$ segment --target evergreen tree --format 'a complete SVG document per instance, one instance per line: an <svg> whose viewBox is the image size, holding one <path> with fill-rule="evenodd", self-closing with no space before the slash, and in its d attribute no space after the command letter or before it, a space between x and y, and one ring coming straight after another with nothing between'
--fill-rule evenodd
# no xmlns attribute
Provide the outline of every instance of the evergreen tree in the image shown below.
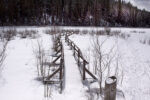
<svg viewBox="0 0 150 100"><path fill-rule="evenodd" d="M121 20L122 8L121 0L118 0L118 20L120 21Z"/></svg>
<svg viewBox="0 0 150 100"><path fill-rule="evenodd" d="M150 12L143 10L143 11L133 7L131 3L126 4L126 3L121 0L69 0L0 0L0 25L55 25L93 25L97 26L102 25L104 26L108 24L113 26L117 23L123 26L123 25L128 26L145 26L150 27Z"/></svg>

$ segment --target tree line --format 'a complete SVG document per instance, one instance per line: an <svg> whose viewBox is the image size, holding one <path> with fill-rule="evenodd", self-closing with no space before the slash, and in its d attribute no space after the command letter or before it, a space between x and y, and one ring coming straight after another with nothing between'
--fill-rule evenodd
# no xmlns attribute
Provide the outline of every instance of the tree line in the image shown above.
<svg viewBox="0 0 150 100"><path fill-rule="evenodd" d="M120 26L141 27L150 27L150 12L149 12L145 10L141 10L136 7L132 6L132 4L130 3L125 3L124 1L120 0L0 0L0 24L1 26L14 25L61 25L82 26Z"/></svg>

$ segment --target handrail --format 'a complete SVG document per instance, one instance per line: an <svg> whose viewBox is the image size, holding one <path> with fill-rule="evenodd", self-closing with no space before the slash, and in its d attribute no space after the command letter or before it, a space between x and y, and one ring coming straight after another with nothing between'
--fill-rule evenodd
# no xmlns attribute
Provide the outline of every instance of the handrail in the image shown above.
<svg viewBox="0 0 150 100"><path fill-rule="evenodd" d="M74 51L74 53L73 53L75 58L76 55L78 58L77 60L79 68L81 64L80 59L83 61L83 67L82 71L84 71L80 74L84 77L81 78L84 80L86 79L86 74L85 73L89 74L91 77L97 80L97 79L86 67L87 63L88 64L90 63L84 59L86 58L84 58L80 49L75 43L68 38L68 36L71 36L67 34L65 36L65 40L71 48L72 49L73 47ZM80 69L81 69L81 68L80 67ZM80 70L80 72L81 72L81 71Z"/></svg>

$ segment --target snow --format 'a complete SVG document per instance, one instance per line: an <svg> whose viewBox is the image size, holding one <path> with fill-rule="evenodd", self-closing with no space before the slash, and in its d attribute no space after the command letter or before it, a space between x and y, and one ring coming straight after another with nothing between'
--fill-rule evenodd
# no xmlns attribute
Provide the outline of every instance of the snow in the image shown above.
<svg viewBox="0 0 150 100"><path fill-rule="evenodd" d="M8 44L7 51L7 57L4 63L2 74L0 78L0 98L3 100L41 100L45 97L43 95L44 91L43 84L40 83L42 82L37 82L36 79L37 75L36 68L34 63L33 48L35 46L34 44L38 40L34 39L25 39L15 38L15 40L11 40ZM43 36L45 41L46 43L48 39L48 38Z"/></svg>
<svg viewBox="0 0 150 100"><path fill-rule="evenodd" d="M33 65L32 64L33 60L31 47L29 46L28 46L30 41L28 40L13 40L15 41L11 41L8 46L9 52L6 54L10 56L7 56L6 61L4 65L5 65L3 70L2 77L3 79L1 83L3 83L4 84L0 84L0 98L2 98L2 100L20 100L18 99L27 100L40 100L39 95L38 97L39 92L40 94L44 94L41 92L43 91L41 86L43 85L39 83L38 83L34 80L35 74L35 70ZM37 90L41 90L42 91L37 91ZM14 45L18 44L17 45L17 46Z"/></svg>
<svg viewBox="0 0 150 100"><path fill-rule="evenodd" d="M106 79L106 83L108 84L112 84L112 83L116 82L116 79L113 79L109 77L109 78Z"/></svg>
<svg viewBox="0 0 150 100"><path fill-rule="evenodd" d="M124 83L120 84L121 79L120 81L121 73L118 77L118 86L116 87L120 88L124 92L126 100L149 100L150 94L149 96L150 86L150 73L149 75L150 67L149 68L150 59L149 61L150 56L149 52L150 50L150 46L148 43L144 44L140 43L140 40L144 39L144 40L148 41L150 38L150 33L149 35L150 29L145 29L119 28L112 28L112 32L114 30L121 30L121 33L126 34L130 34L130 37L126 38L128 39L124 39L119 37L111 36L113 37L103 36L99 36L100 41L105 41L103 40L107 39L103 46L103 52L108 52L106 51L112 48L115 44L115 46L117 49L118 47L117 52L120 56L119 61L120 62L119 66L120 71L123 71L124 75L123 82ZM73 35L69 37L71 38L70 39L74 41L74 43L78 45L81 49L83 53L87 52L91 52L89 56L90 56L90 63L93 63L92 62L93 56L91 55L92 53L92 49L91 51L92 46L93 36L89 35ZM112 64L112 71L111 75L114 75L114 71L113 70L117 66ZM94 66L91 64L90 65L90 66ZM91 67L91 71L92 71L92 67ZM82 42L79 41L83 40L82 41Z"/></svg>
<svg viewBox="0 0 150 100"><path fill-rule="evenodd" d="M84 95L85 89L83 87L82 81L78 67L76 62L73 56L73 53L69 46L67 46L67 45L63 40L64 44L63 42L64 46L64 50L65 64L65 71L66 75L65 88L63 95L64 95L64 99L62 100L76 100L80 98L80 100L86 100L85 97L85 93Z"/></svg>
<svg viewBox="0 0 150 100"><path fill-rule="evenodd" d="M115 44L115 49L120 56L119 61L119 69L120 73L117 77L117 83L118 81L117 89L123 92L126 100L149 100L150 96L150 56L149 52L150 50L150 46L149 42L150 38L150 28L141 29L143 28L111 28L112 31L121 31L121 34L129 35L126 39L118 36L111 36L111 37L104 35L98 37L101 42L107 39L103 46L103 51L108 52ZM16 37L8 43L7 50L7 57L5 60L2 72L0 75L0 99L3 100L45 100L44 93L44 86L41 82L36 80L37 76L37 73L34 58L33 52L33 48L35 48L37 41L40 40L43 42L43 45L48 52L46 53L49 55L52 53L50 49L52 47L51 36L44 33L44 30L52 28L48 27L15 27L18 30L22 30L29 29L38 30L39 37L35 39L27 38L23 39ZM83 85L80 73L72 52L64 41L64 38L63 40L65 59L65 88L61 95L57 90L53 91L52 95L52 99L57 100L75 100L80 99L78 100L83 100L87 99L86 93L87 87ZM93 71L92 63L93 59L93 47L92 43L95 36L88 34L74 34L69 37L81 50L84 56L89 55L85 57L90 63L88 67L92 73ZM90 31L95 30L95 31L99 30L103 30L105 28L89 27L57 27L60 29L65 29L80 30L81 32L85 30ZM115 59L111 66L111 71L110 75L114 75L114 70L116 67ZM1 29L15 28L13 27L0 27L0 31ZM123 72L123 80L121 84L122 70ZM91 85L94 87L99 86L94 83ZM117 100L121 100L119 97L117 94ZM143 43L144 40L147 43ZM104 77L105 80L108 77ZM104 82L103 85L104 88Z"/></svg>
<svg viewBox="0 0 150 100"><path fill-rule="evenodd" d="M107 78L109 79L106 79L106 83L110 84L114 82L115 81L111 78Z"/></svg>

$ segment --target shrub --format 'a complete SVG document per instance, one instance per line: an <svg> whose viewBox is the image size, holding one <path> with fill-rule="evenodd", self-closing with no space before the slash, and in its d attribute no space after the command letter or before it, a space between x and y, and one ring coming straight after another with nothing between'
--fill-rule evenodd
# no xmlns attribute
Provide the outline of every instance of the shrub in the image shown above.
<svg viewBox="0 0 150 100"><path fill-rule="evenodd" d="M110 35L111 31L111 28L105 27L104 30L106 33L106 35Z"/></svg>
<svg viewBox="0 0 150 100"><path fill-rule="evenodd" d="M37 36L37 31L35 30L26 30L18 32L19 36L22 38L36 38Z"/></svg>
<svg viewBox="0 0 150 100"><path fill-rule="evenodd" d="M4 38L9 41L15 36L17 35L17 30L15 29L8 29L6 30L2 30L3 34L4 32L3 38Z"/></svg>

